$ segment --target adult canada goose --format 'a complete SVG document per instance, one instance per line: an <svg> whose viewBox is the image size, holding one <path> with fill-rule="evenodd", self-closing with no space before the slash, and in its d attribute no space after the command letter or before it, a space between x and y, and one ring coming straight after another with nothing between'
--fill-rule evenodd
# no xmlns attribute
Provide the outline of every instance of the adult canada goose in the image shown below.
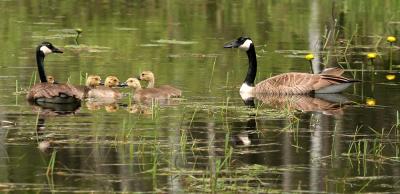
<svg viewBox="0 0 400 194"><path fill-rule="evenodd" d="M169 96L170 97L181 97L182 91L170 85L162 85L158 87L155 87L155 79L154 74L150 71L144 71L140 74L139 79L142 80L147 81L148 83L147 88L157 88L164 92L166 92Z"/></svg>
<svg viewBox="0 0 400 194"><path fill-rule="evenodd" d="M46 55L53 53L63 53L62 51L55 47L49 42L43 42L37 46L36 51L36 57L38 70L41 83L36 84L31 88L26 97L28 101L33 102L56 103L75 103L80 102L83 97L83 93L73 86L69 84L52 84L47 81L47 79L44 68L44 59Z"/></svg>
<svg viewBox="0 0 400 194"><path fill-rule="evenodd" d="M338 75L322 73L320 74L298 73L285 73L264 80L255 85L254 82L257 70L257 62L254 44L250 38L246 37L239 37L239 38L229 43L224 45L224 48L239 48L246 51L248 56L249 64L247 75L240 89L241 94L253 95L257 93L263 93L281 95L306 94L311 93L338 93L349 87L354 82L358 82L358 81L346 78Z"/></svg>
<svg viewBox="0 0 400 194"><path fill-rule="evenodd" d="M128 78L126 82L123 85L130 87L134 89L135 93L133 97L135 101L140 101L138 102L147 101L153 99L168 99L169 97L169 95L165 92L159 89L155 88L148 88L142 89L140 82L137 78Z"/></svg>
<svg viewBox="0 0 400 194"><path fill-rule="evenodd" d="M114 76L109 76L105 78L104 86L98 86L89 90L88 93L87 97L89 98L102 99L120 99L122 98L122 94L117 90L112 88L112 87L116 87L120 85L120 82L118 78ZM100 83L100 81L101 80L96 80L99 81L98 83Z"/></svg>

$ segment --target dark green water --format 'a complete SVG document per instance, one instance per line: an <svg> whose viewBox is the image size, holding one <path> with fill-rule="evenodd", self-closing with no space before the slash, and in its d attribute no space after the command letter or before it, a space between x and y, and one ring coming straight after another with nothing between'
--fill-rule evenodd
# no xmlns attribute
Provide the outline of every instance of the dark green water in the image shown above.
<svg viewBox="0 0 400 194"><path fill-rule="evenodd" d="M0 1L0 111L0 192L16 191L37 192L121 192L192 193L213 192L239 193L292 192L330 193L357 192L400 192L400 122L399 109L400 91L398 69L400 62L398 42L393 45L394 80L387 80L389 61L389 44L385 41L388 34L399 38L400 24L400 1L353 0L349 1L211 1L34 1ZM129 97L125 97L117 104L98 106L85 102L74 114L61 115L29 105L25 99L25 94L36 71L35 48L44 39L65 50L63 55L51 55L45 60L47 74L55 76L58 81L79 84L84 74L116 75L122 80L138 75L143 69L155 72L157 83L171 84L183 90L183 98L168 105L148 106L147 114L129 113ZM281 73L296 71L309 72L309 66L303 55L313 52L316 57L314 63L322 63L329 67L340 65L347 69L344 76L364 81L346 90L343 94L311 97L292 97L288 99L267 97L256 101L256 108L246 108L238 92L247 70L247 57L242 51L223 49L223 44L242 35L250 36L256 44L259 67L257 81ZM367 52L378 52L378 58L374 61L376 72L371 71L372 67L366 57ZM79 39L80 47L75 44L75 28L80 28L84 31ZM53 155L55 159L53 171L47 172Z"/></svg>

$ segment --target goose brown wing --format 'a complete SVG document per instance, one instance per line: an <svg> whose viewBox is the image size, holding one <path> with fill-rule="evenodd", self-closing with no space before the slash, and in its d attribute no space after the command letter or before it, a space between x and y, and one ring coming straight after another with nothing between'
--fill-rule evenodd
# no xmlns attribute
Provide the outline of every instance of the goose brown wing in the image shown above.
<svg viewBox="0 0 400 194"><path fill-rule="evenodd" d="M63 96L68 96L73 97L78 99L82 99L85 93L81 91L74 86L69 84L57 84L43 83L39 83L35 85L31 88L31 89L27 95L27 100L31 100L39 98L50 98Z"/></svg>
<svg viewBox="0 0 400 194"><path fill-rule="evenodd" d="M285 95L294 94L306 94L333 85L344 83L350 83L355 81L340 76L320 74L296 73L284 73L286 74L281 74L270 78L263 81L259 83L255 86L255 93L264 93Z"/></svg>

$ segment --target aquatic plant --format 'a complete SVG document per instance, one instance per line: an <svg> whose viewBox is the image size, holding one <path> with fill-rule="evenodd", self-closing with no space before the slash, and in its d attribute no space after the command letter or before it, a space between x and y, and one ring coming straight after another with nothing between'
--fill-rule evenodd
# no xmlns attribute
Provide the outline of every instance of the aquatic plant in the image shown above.
<svg viewBox="0 0 400 194"><path fill-rule="evenodd" d="M392 68L392 62L393 64L392 60L393 56L392 58L393 53L392 49L394 41L395 42L396 42L396 38L393 36L389 36L388 35L387 40L389 43L390 44L389 49L389 58L390 64L389 69L391 72Z"/></svg>
<svg viewBox="0 0 400 194"><path fill-rule="evenodd" d="M375 106L376 104L376 100L373 98L367 98L366 101L366 105L369 106Z"/></svg>
<svg viewBox="0 0 400 194"><path fill-rule="evenodd" d="M76 28L75 30L77 34L75 39L76 45L79 45L78 38L79 40L80 34L84 31L80 28Z"/></svg>
<svg viewBox="0 0 400 194"><path fill-rule="evenodd" d="M390 81L395 79L396 77L396 75L394 74L388 74L384 77L386 77L386 79Z"/></svg>
<svg viewBox="0 0 400 194"><path fill-rule="evenodd" d="M310 67L311 74L312 73L314 73L313 68L312 60L314 59L314 55L310 53L311 54L307 54L305 57L305 59L309 61Z"/></svg>

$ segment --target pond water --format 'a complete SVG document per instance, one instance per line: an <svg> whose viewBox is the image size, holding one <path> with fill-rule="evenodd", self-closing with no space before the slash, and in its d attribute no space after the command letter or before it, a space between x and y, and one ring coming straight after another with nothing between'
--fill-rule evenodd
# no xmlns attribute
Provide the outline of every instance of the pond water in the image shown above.
<svg viewBox="0 0 400 194"><path fill-rule="evenodd" d="M399 109L400 91L398 71L400 62L398 41L391 46L385 41L388 35L399 37L400 25L399 0L308 1L244 1L240 0L224 1L204 0L186 1L106 1L4 1L0 2L1 47L0 60L0 121L0 192L91 192L192 193L215 192L252 193L309 192L313 193L376 192L400 192L400 122ZM111 104L96 104L92 102L83 102L80 107L68 107L71 111L65 112L66 107L42 107L30 105L25 99L26 92L36 79L35 47L45 40L64 50L64 55L54 54L47 57L45 63L46 72L60 82L82 83L86 74L115 75L123 81L145 70L153 70L159 84L171 84L183 90L183 98L171 101L166 104L156 103L146 107L139 107L130 101L130 89L121 89L126 95L120 102ZM341 66L346 69L345 76L363 81L347 89L343 94L329 95L277 97L262 96L255 100L254 108L244 104L238 91L247 71L247 57L243 51L222 48L225 42L246 34L255 42L259 66L256 81L285 72L310 72L309 62L303 58L308 53L315 54L314 65L322 64L327 67ZM379 56L371 63L366 57L367 52L376 52ZM83 30L77 42L75 28ZM393 71L388 71L391 60L393 64Z"/></svg>

